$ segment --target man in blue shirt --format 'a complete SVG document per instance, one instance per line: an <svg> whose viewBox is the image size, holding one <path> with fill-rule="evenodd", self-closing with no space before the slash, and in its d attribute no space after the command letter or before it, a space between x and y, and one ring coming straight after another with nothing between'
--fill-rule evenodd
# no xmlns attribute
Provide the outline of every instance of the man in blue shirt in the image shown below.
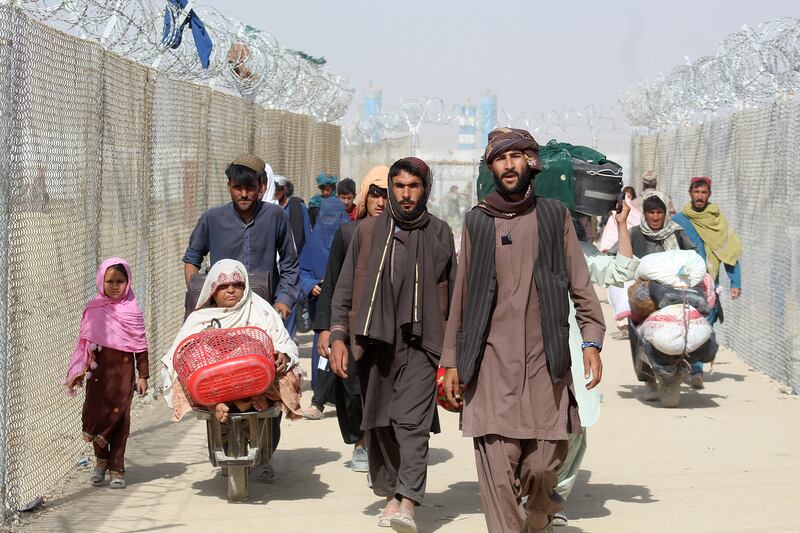
<svg viewBox="0 0 800 533"><path fill-rule="evenodd" d="M719 272L723 266L730 281L730 296L733 301L741 295L741 268L739 260L741 253L741 243L738 237L729 227L726 219L717 205L709 203L711 192L711 179L704 176L691 178L689 192L691 199L673 218L683 229L685 233L696 247L698 252L706 262L707 269L718 286L719 282ZM701 361L692 365L691 385L696 389L703 389L703 365ZM720 304L718 299L718 303L708 316L708 320L713 324L719 316Z"/></svg>
<svg viewBox="0 0 800 533"><path fill-rule="evenodd" d="M211 265L222 259L234 259L242 262L249 273L264 272L269 273L274 300L273 307L286 319L297 297L299 282L298 255L286 215L279 205L258 201L258 195L265 178L265 162L253 154L240 154L226 169L231 203L215 206L203 213L191 235L189 244L183 258L187 287L192 276L198 273L204 257L209 253Z"/></svg>

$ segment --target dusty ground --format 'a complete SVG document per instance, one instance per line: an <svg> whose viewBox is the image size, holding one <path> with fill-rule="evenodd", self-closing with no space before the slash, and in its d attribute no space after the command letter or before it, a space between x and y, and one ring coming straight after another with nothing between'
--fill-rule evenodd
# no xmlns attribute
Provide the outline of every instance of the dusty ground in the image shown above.
<svg viewBox="0 0 800 533"><path fill-rule="evenodd" d="M704 391L683 390L681 408L669 410L642 401L642 391L632 373L627 341L606 341L603 412L599 424L589 431L587 456L567 510L571 523L560 532L737 532L741 531L800 532L800 398L781 392L781 387L735 358L734 354L722 350ZM141 415L148 418L128 443L128 489L115 491L87 486L88 470L79 471L61 494L50 498L43 510L24 520L21 531L96 532L188 532L267 531L277 533L382 531L374 525L381 501L366 486L366 476L347 469L351 449L341 442L332 407L321 421L284 422L280 449L274 459L276 478L272 483L250 483L250 503L227 504L225 482L207 462L204 423L190 418L176 425L167 421L167 409L154 408ZM432 438L428 493L417 515L420 532L485 532L470 441L459 436L456 414L442 413L443 433Z"/></svg>

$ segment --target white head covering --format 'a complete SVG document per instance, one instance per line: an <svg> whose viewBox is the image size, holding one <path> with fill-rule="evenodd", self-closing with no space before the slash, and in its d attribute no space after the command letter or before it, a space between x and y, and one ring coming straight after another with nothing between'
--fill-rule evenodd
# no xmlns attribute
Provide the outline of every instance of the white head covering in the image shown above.
<svg viewBox="0 0 800 533"><path fill-rule="evenodd" d="M275 178L274 173L272 168L270 164L265 164L266 182L267 188L264 196L261 200L267 203L277 204L278 203L275 197Z"/></svg>
<svg viewBox="0 0 800 533"><path fill-rule="evenodd" d="M668 212L669 200L665 194L656 190L649 189L643 193L642 198L643 202L651 197L656 197L664 206L666 218L663 227L659 230L653 230L648 224L644 212L639 226L643 235L653 240L662 241L662 245L665 251L675 250L679 250L680 248L675 232L682 230L681 226L673 220L668 217Z"/></svg>
<svg viewBox="0 0 800 533"><path fill-rule="evenodd" d="M214 264L207 276L197 303L196 310L188 316L172 345L162 359L165 368L162 374L165 398L170 398L168 391L177 377L173 365L173 359L175 351L184 339L209 327L214 319L218 320L222 328L229 328L255 326L264 330L272 341L275 351L285 353L290 360L289 367L296 365L299 361L297 345L292 340L284 326L281 317L267 301L251 291L246 270L242 262L225 259ZM231 308L223 308L208 305L216 289L221 285L242 282L245 286L242 299Z"/></svg>

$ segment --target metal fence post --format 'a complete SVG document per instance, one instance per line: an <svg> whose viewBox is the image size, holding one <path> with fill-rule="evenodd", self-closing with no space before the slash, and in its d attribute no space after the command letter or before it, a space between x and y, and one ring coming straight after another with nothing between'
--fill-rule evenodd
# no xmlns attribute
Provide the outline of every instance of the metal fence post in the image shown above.
<svg viewBox="0 0 800 533"><path fill-rule="evenodd" d="M6 441L7 437L6 380L7 359L9 350L9 343L7 335L8 317L8 284L10 245L9 231L11 201L10 194L12 179L12 143L14 127L14 102L15 94L13 88L13 40L15 17L14 7L6 4L0 4L0 514L6 509ZM4 19L9 25L1 24Z"/></svg>

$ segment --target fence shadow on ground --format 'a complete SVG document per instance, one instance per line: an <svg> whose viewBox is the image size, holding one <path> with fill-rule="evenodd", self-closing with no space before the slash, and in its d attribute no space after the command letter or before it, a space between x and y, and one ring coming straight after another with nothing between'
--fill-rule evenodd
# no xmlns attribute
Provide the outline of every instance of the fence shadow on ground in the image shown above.
<svg viewBox="0 0 800 533"><path fill-rule="evenodd" d="M605 517L610 515L611 511L605 506L608 501L642 504L653 503L660 501L652 497L649 487L640 485L596 484L590 482L591 471L580 470L577 479L575 488L569 498L566 512L569 519L574 520Z"/></svg>
<svg viewBox="0 0 800 533"><path fill-rule="evenodd" d="M683 385L681 389L680 404L676 409L699 409L720 407L715 398L727 398L727 396L712 393L707 390L696 391L687 385ZM663 409L659 401L644 401L644 384L638 384L636 385L623 385L621 390L616 391L619 397L625 399L633 399L637 400L644 405L657 409Z"/></svg>
<svg viewBox="0 0 800 533"><path fill-rule="evenodd" d="M304 499L320 499L330 493L329 485L321 481L320 474L314 472L317 466L341 459L341 453L322 448L306 448L283 450L279 448L272 460L275 475L274 479L266 482L258 481L252 475L249 480L248 499L244 504L265 504L271 501L284 501ZM199 496L214 497L227 500L227 479L221 476L218 469L214 468L209 465L208 479L194 482L192 486Z"/></svg>

